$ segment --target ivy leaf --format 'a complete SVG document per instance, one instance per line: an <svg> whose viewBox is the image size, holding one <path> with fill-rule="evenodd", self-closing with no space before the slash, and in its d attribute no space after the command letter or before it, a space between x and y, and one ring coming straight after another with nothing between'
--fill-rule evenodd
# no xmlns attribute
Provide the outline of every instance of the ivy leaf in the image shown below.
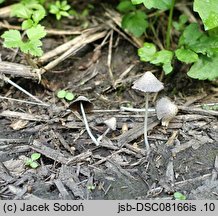
<svg viewBox="0 0 218 216"><path fill-rule="evenodd" d="M185 29L179 40L179 45L190 45L196 43L196 42L202 35L203 37L203 33L201 31L200 33L199 27L197 23L193 23L191 24L185 28Z"/></svg>
<svg viewBox="0 0 218 216"><path fill-rule="evenodd" d="M185 24L188 20L188 17L185 15L183 14L179 16L179 21L178 22L174 21L173 20L173 25L176 30L179 31L183 30L185 28Z"/></svg>
<svg viewBox="0 0 218 216"><path fill-rule="evenodd" d="M147 62L152 60L154 55L156 52L156 48L154 44L152 43L146 43L148 42L144 43L143 47L138 49L138 54L140 58L141 61Z"/></svg>
<svg viewBox="0 0 218 216"><path fill-rule="evenodd" d="M213 29L214 28L218 26L218 1L216 0L195 0L194 3L194 11L198 12L200 17L201 17L202 21L203 21L205 30Z"/></svg>
<svg viewBox="0 0 218 216"><path fill-rule="evenodd" d="M17 30L11 30L4 32L5 33L1 36L4 40L4 46L8 48L16 48L23 44L20 32Z"/></svg>
<svg viewBox="0 0 218 216"><path fill-rule="evenodd" d="M44 37L45 37L46 33L45 29L44 31L44 26L42 26L38 24L37 26L31 28L26 31L27 35L30 40L38 40Z"/></svg>
<svg viewBox="0 0 218 216"><path fill-rule="evenodd" d="M211 36L209 37L205 35L203 36L195 43L189 46L190 48L191 49L197 53L201 53L208 56L209 57L213 55L213 53L218 51L218 36Z"/></svg>
<svg viewBox="0 0 218 216"><path fill-rule="evenodd" d="M168 73L172 72L173 68L172 69L171 63L173 56L173 52L168 50L162 50L157 52L156 52L153 57L153 58L150 62L153 64L158 65L162 65L163 67L163 71L164 69L165 74L170 74Z"/></svg>
<svg viewBox="0 0 218 216"><path fill-rule="evenodd" d="M177 49L175 52L175 54L177 58L179 61L187 63L187 64L190 63L196 62L198 59L198 55L194 52L192 50L188 49L180 48L182 49Z"/></svg>
<svg viewBox="0 0 218 216"><path fill-rule="evenodd" d="M145 13L141 11L134 11L136 12L132 12L125 15L124 16L121 23L123 28L126 29L135 36L138 37L140 37L145 31L148 26L148 23L146 19L147 17Z"/></svg>
<svg viewBox="0 0 218 216"><path fill-rule="evenodd" d="M146 8L150 9L152 8L164 10L169 9L172 3L172 0L131 0L133 4L139 4L143 3Z"/></svg>
<svg viewBox="0 0 218 216"><path fill-rule="evenodd" d="M168 63L164 63L162 67L163 67L163 71L165 72L165 75L167 75L171 73L173 69L172 64L171 66L171 62L166 62Z"/></svg>
<svg viewBox="0 0 218 216"><path fill-rule="evenodd" d="M130 0L126 0L122 1L118 4L117 9L119 12L123 13L127 13L127 12L135 10L135 6L132 4Z"/></svg>
<svg viewBox="0 0 218 216"><path fill-rule="evenodd" d="M198 61L193 64L188 73L188 77L189 76L196 79L202 80L206 80L206 79L210 80L214 80L218 78L218 69L217 71L218 65L218 52L216 52L212 57L208 57L203 55L199 55L199 57Z"/></svg>

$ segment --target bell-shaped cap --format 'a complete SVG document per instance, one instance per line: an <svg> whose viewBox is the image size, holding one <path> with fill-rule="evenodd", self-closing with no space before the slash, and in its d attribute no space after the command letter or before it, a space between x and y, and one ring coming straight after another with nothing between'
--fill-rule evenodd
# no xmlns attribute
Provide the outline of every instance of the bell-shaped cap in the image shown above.
<svg viewBox="0 0 218 216"><path fill-rule="evenodd" d="M158 80L151 72L146 72L144 75L134 82L132 88L143 92L158 92L164 88L163 83Z"/></svg>
<svg viewBox="0 0 218 216"><path fill-rule="evenodd" d="M83 96L79 96L77 99L72 102L69 106L70 109L74 111L79 111L77 112L81 113L80 104L81 102L86 113L91 112L93 110L94 106L92 102L87 98Z"/></svg>
<svg viewBox="0 0 218 216"><path fill-rule="evenodd" d="M167 97L164 97L157 101L156 106L156 110L157 118L162 121L162 125L164 126L168 126L169 122L175 117L178 111L178 107Z"/></svg>
<svg viewBox="0 0 218 216"><path fill-rule="evenodd" d="M109 128L113 130L116 130L116 118L114 117L111 118L104 121L104 122L108 127Z"/></svg>

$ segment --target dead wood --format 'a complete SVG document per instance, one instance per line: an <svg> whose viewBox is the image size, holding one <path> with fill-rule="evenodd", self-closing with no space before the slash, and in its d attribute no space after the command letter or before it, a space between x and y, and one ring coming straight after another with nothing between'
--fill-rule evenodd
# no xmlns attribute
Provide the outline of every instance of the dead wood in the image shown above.
<svg viewBox="0 0 218 216"><path fill-rule="evenodd" d="M21 77L29 79L38 79L38 75L34 72L34 69L29 66L24 65L16 63L8 62L4 61L0 61L0 74L4 74L11 75L15 77Z"/></svg>
<svg viewBox="0 0 218 216"><path fill-rule="evenodd" d="M128 143L136 139L142 135L143 135L144 131L144 124L142 123L137 123L137 125L133 128L129 130L125 133L115 138L115 141L116 139L118 143L116 144L120 147L121 147L127 143ZM150 130L152 129L160 123L160 121L155 118L157 117L148 120L148 130Z"/></svg>

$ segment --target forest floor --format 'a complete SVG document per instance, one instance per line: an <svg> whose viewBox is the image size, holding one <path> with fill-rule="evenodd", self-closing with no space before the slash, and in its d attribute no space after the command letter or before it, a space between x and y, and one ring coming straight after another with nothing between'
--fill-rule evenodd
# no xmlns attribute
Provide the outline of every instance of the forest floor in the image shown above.
<svg viewBox="0 0 218 216"><path fill-rule="evenodd" d="M74 48L67 57L60 60L56 66L43 73L40 84L37 76L31 75L27 78L17 74L18 66L11 62L26 65L25 60L20 53L0 47L2 63L7 63L15 72L4 75L44 103L32 104L27 102L35 101L14 86L7 82L1 82L0 95L5 98L0 99L0 199L30 199L34 198L45 199L91 199L95 200L122 199L173 199L173 192L180 192L190 199L218 199L218 138L217 111L206 109L204 105L218 103L218 89L216 85L207 81L200 81L189 78L186 74L187 66L177 63L175 71L169 76L163 78L165 89L158 94L150 94L149 107L154 109L156 100L161 97L167 96L181 108L166 129L161 124L154 111L149 113L148 130L148 138L152 149L148 158L144 143L143 132L144 112L127 111L121 107L144 108L144 96L131 88L134 81L148 71L152 71L157 78L161 78L161 69L147 63L140 62L137 55L137 48L132 40L126 35L112 25L104 25L98 20L96 27L75 36L79 40L63 52L65 53L76 44L78 49ZM88 122L95 137L100 136L108 129L103 122L115 116L117 124L116 130L108 132L97 147L87 133L80 114L69 109L69 102L56 96L57 89L65 89L73 93L77 96L85 96L91 100L94 105L94 110L87 114ZM50 51L70 40L68 35L49 35L43 41L43 49L46 54ZM41 153L41 157L38 161L40 165L36 170L25 165L25 160L35 152ZM59 57L56 55L49 57L40 60L41 67L45 67ZM85 44L80 41L88 40ZM17 101L8 98L19 99Z"/></svg>

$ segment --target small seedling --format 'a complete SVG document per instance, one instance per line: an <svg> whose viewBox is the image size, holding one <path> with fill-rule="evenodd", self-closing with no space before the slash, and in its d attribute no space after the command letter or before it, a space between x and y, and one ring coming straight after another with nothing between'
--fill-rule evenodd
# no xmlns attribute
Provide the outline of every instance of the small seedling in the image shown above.
<svg viewBox="0 0 218 216"><path fill-rule="evenodd" d="M88 185L87 188L89 191L93 191L96 187L95 185Z"/></svg>
<svg viewBox="0 0 218 216"><path fill-rule="evenodd" d="M48 11L52 14L55 14L57 20L60 20L62 16L63 16L67 17L71 15L68 12L71 7L71 6L67 4L67 1L56 1L55 3L50 5L50 10Z"/></svg>
<svg viewBox="0 0 218 216"><path fill-rule="evenodd" d="M32 2L23 0L19 3L14 5L12 8L11 16L15 16L24 20L21 26L24 31L24 32L21 36L21 32L17 30L9 30L4 32L1 36L4 40L3 45L7 48L19 48L23 53L32 55L33 56L42 56L43 52L41 48L42 44L41 39L45 37L46 33L44 26L43 26L38 23L44 18L46 13L44 7L40 4L33 1Z"/></svg>
<svg viewBox="0 0 218 216"><path fill-rule="evenodd" d="M57 93L57 97L61 99L65 98L66 100L71 101L74 99L75 95L73 93L63 90L59 90Z"/></svg>
<svg viewBox="0 0 218 216"><path fill-rule="evenodd" d="M26 166L30 166L31 168L35 169L40 165L37 161L41 156L41 154L39 153L33 153L31 156L31 158L28 158L25 163Z"/></svg>
<svg viewBox="0 0 218 216"><path fill-rule="evenodd" d="M179 192L175 192L173 195L174 199L177 200L185 200L188 198L186 196Z"/></svg>
<svg viewBox="0 0 218 216"><path fill-rule="evenodd" d="M43 26L39 25L35 26L37 27L33 27L27 30L26 33L27 37L26 40L23 40L21 34L18 30L11 30L7 31L1 36L4 40L4 44L3 42L4 47L11 48L20 48L20 49L23 53L30 54L33 56L42 56L43 52L41 48L42 44L41 40L46 34L46 33Z"/></svg>

